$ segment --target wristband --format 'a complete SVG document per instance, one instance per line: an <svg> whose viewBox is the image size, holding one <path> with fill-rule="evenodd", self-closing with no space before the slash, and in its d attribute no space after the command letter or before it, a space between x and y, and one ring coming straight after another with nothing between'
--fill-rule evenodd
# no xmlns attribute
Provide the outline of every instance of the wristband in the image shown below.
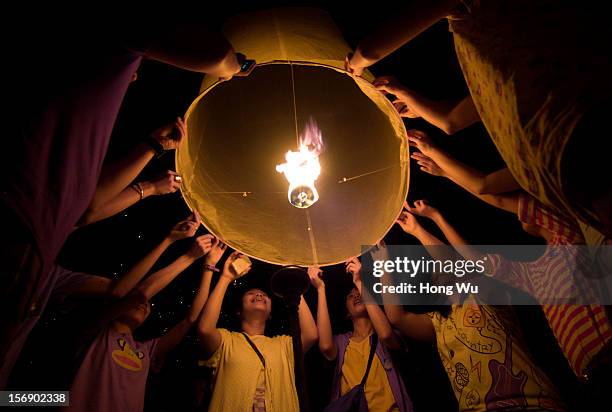
<svg viewBox="0 0 612 412"><path fill-rule="evenodd" d="M132 185L131 184L131 188L139 194L140 198L140 200L143 200L144 196L144 190L141 184L140 183L136 183Z"/></svg>
<svg viewBox="0 0 612 412"><path fill-rule="evenodd" d="M220 270L213 265L207 264L206 264L203 266L205 270L209 270L213 272L220 272Z"/></svg>
<svg viewBox="0 0 612 412"><path fill-rule="evenodd" d="M161 157L164 153L165 151L163 146L161 143L151 136L149 136L142 141L155 151L155 157L157 158Z"/></svg>

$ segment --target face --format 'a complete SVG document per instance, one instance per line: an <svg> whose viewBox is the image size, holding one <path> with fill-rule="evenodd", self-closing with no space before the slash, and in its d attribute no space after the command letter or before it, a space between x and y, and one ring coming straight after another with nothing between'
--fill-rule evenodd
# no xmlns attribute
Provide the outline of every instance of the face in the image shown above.
<svg viewBox="0 0 612 412"><path fill-rule="evenodd" d="M366 308L363 302L360 294L357 288L353 288L349 293L346 298L346 307L349 314L351 318L362 316L367 313Z"/></svg>
<svg viewBox="0 0 612 412"><path fill-rule="evenodd" d="M243 295L242 300L242 305L241 316L255 314L259 313L265 316L265 319L269 318L272 309L271 304L271 300L266 293L259 289L250 289Z"/></svg>
<svg viewBox="0 0 612 412"><path fill-rule="evenodd" d="M122 314L117 320L128 325L134 329L141 325L148 317L151 311L151 304L148 302L134 306Z"/></svg>

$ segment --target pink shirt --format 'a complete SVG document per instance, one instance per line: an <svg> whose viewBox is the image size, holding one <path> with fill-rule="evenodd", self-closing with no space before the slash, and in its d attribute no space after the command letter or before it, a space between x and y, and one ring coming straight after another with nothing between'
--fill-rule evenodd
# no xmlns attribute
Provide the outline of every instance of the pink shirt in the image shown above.
<svg viewBox="0 0 612 412"><path fill-rule="evenodd" d="M578 291L574 277L582 274L576 273L576 265L582 251L572 245L585 243L577 227L547 209L533 197L523 195L519 197L518 217L522 222L539 225L554 234L544 255L532 262L520 262L508 260L499 255L489 255L489 259L493 266L492 276L501 281L529 293L539 301L549 324L563 352L574 372L578 376L584 375L590 362L612 339L612 327L602 305L549 304L557 298L570 298L578 294L589 294L588 290Z"/></svg>
<svg viewBox="0 0 612 412"><path fill-rule="evenodd" d="M141 342L135 341L131 335L118 333L109 327L98 336L88 349L70 390L70 407L66 408L67 411L99 412L120 411L132 412L143 410L146 384L151 361L158 339Z"/></svg>

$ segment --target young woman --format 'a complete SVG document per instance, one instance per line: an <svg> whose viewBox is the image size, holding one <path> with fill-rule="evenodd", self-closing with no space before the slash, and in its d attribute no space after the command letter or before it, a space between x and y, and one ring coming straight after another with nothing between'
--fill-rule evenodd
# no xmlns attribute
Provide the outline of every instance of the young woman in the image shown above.
<svg viewBox="0 0 612 412"><path fill-rule="evenodd" d="M69 411L99 411L120 410L143 411L145 390L148 373L153 364L159 362L180 342L197 319L206 301L212 276L212 269L223 253L225 246L209 234L197 238L190 250L168 266L151 275L124 298L110 305L83 334L83 341L88 342L88 337L92 337L93 341L88 347L70 390L71 395ZM199 288L187 316L162 337L142 342L135 339L133 335L135 330L147 319L151 311L150 299L163 289L179 274L201 257L207 255Z"/></svg>
<svg viewBox="0 0 612 412"><path fill-rule="evenodd" d="M378 305L364 303L362 296L361 265L357 257L346 262L346 271L352 275L354 286L345 299L346 310L353 325L351 332L333 336L327 304L326 292L321 269L311 266L308 271L312 284L318 292L317 325L319 332L319 348L327 360L337 360L332 390L332 401L344 395L361 382L367 366L372 336L375 332L379 343L365 385L365 394L369 409L375 411L412 411L412 405L401 378L393 363L390 352L401 348L400 338L394 333L388 320Z"/></svg>
<svg viewBox="0 0 612 412"><path fill-rule="evenodd" d="M419 132L410 137L412 143L422 151L411 154L424 172L448 178L489 204L517 215L525 232L544 239L549 246L541 257L533 261L511 261L500 255L489 255L488 259L491 265L489 274L496 279L526 292L538 300L560 347L577 377L592 382L597 370L609 369L612 346L612 328L604 307L598 304L602 300L596 298L597 292L584 273L579 268L578 262L583 258L584 248L567 246L584 244L584 239L575 222L557 214L524 192L517 192L494 195L482 195L475 192L474 188L482 177L481 173L459 162L434 145L426 134ZM414 207L408 208L412 213L432 219L441 229L452 245L463 241L453 228L437 210L423 201L416 201ZM576 294L576 304L560 304L565 296L560 291L569 291ZM601 378L608 373L599 373ZM469 251L464 245L464 252Z"/></svg>
<svg viewBox="0 0 612 412"><path fill-rule="evenodd" d="M470 295L462 302L456 293L451 298L451 310L447 317L440 313L416 314L405 310L388 296L383 294L385 310L392 324L404 334L414 339L436 342L439 355L450 380L461 411L481 411L506 409L562 411L564 406L551 382L532 360L523 341L512 312L509 308L478 304L477 295ZM416 237L427 249L434 259L443 259L439 246L444 244L424 229L407 209L400 215L398 222L404 231ZM389 273L382 275L383 282L389 282Z"/></svg>
<svg viewBox="0 0 612 412"><path fill-rule="evenodd" d="M243 294L238 315L240 319L240 331L236 332L216 327L225 294L230 283L247 272L237 274L232 268L232 263L242 255L236 251L227 258L219 280L206 305L200 320L198 329L204 360L203 365L214 369L215 383L209 411L242 411L246 410L261 411L285 411L290 412L299 410L298 398L295 383L293 346L291 337L286 335L270 337L265 336L265 327L272 311L271 300L265 292L259 289L249 289ZM317 328L309 308L302 297L298 310L302 344L305 352L317 341Z"/></svg>

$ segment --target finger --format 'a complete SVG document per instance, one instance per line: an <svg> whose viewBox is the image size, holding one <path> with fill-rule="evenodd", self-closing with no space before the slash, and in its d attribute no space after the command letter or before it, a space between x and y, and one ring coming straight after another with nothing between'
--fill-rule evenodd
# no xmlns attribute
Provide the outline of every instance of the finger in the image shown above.
<svg viewBox="0 0 612 412"><path fill-rule="evenodd" d="M409 205L407 201L405 199L403 203L403 208L407 208L405 209L409 208Z"/></svg>
<svg viewBox="0 0 612 412"><path fill-rule="evenodd" d="M179 174L176 172L171 170L167 170L165 174L166 176L171 177L177 176Z"/></svg>
<svg viewBox="0 0 612 412"><path fill-rule="evenodd" d="M184 132L186 132L187 128L186 129L186 124L182 117L177 117L177 123L179 128Z"/></svg>
<svg viewBox="0 0 612 412"><path fill-rule="evenodd" d="M201 223L201 218L199 214L195 209L192 214L193 218L193 220L196 224L199 227Z"/></svg>
<svg viewBox="0 0 612 412"><path fill-rule="evenodd" d="M379 86L384 85L388 83L390 78L389 76L379 76L374 80L372 84L375 86Z"/></svg>
<svg viewBox="0 0 612 412"><path fill-rule="evenodd" d="M397 112L401 113L403 112L407 112L407 105L400 100L397 100L393 102L393 105Z"/></svg>
<svg viewBox="0 0 612 412"><path fill-rule="evenodd" d="M422 131L415 129L411 129L407 131L408 136L409 135L411 135L418 139L420 139L425 136L425 132L424 134Z"/></svg>

